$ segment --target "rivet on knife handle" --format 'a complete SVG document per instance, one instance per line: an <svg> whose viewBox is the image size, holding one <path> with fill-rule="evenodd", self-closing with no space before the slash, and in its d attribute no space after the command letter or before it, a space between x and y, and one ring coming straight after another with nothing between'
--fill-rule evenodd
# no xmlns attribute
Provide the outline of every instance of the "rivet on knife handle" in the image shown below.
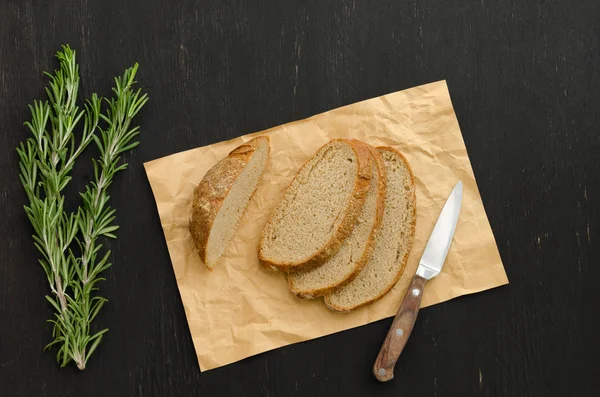
<svg viewBox="0 0 600 397"><path fill-rule="evenodd" d="M417 318L426 279L418 275L415 275L409 287L384 341L373 367L373 374L378 380L383 382L391 380L394 376L393 371L396 363L407 342Z"/></svg>

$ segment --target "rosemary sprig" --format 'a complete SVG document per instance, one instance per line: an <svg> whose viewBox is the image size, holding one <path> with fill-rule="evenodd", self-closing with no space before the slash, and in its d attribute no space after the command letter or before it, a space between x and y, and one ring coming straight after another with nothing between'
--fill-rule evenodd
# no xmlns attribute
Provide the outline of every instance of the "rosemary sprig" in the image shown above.
<svg viewBox="0 0 600 397"><path fill-rule="evenodd" d="M64 46L63 51L56 54L61 66L53 75L46 73L50 80L46 92L48 97L47 101L36 101L30 106L32 121L25 123L32 135L25 143L21 143L17 151L20 158L21 180L29 200L29 205L24 208L34 230L34 244L43 255L39 261L47 276L52 294L45 297L56 310L53 321L55 325L53 333L54 340L50 345L62 343L57 358L63 367L69 360L66 335L73 329L77 320L73 315L71 291L67 288L74 283L74 273L69 248L77 232L77 215L65 211L63 190L71 179L70 174L75 161L91 141L98 124L101 100L94 94L81 112L75 104L79 85L79 75L74 52L68 46ZM74 129L83 116L84 126L80 142L75 142Z"/></svg>
<svg viewBox="0 0 600 397"><path fill-rule="evenodd" d="M33 135L18 147L20 178L30 202L24 208L34 230L34 244L43 256L39 261L46 274L51 292L46 298L54 308L53 339L46 348L58 345L57 360L62 367L74 359L79 369L84 369L89 358L100 342L107 328L91 335L91 323L105 302L105 298L95 295L101 272L110 266L108 250L99 261L97 255L103 246L96 241L100 236L113 237L117 226L113 225L115 211L108 206L107 189L116 173L126 168L126 164L119 165L120 154L138 145L134 139L139 133L138 127L130 128L131 119L139 112L148 98L132 88L138 65L127 69L122 77L116 79L115 99L107 100L108 108L105 115L101 113L102 100L94 93L81 110L76 104L79 85L79 71L74 51L67 45L56 55L61 67L52 74L46 73L50 80L46 91L48 100L35 102L30 107L32 119L25 124ZM62 192L71 179L70 173L76 160L93 139L100 151L100 160L93 162L95 180L82 192L83 204L75 213L69 213L64 207L65 198ZM75 138L75 128L83 118L83 129L78 143ZM79 254L72 252L73 240L79 247ZM108 125L102 130L98 125L101 118ZM96 136L96 130L101 130L101 137Z"/></svg>
<svg viewBox="0 0 600 397"><path fill-rule="evenodd" d="M139 133L139 127L130 128L131 121L148 100L147 94L141 94L141 90L132 91L138 66L136 63L132 68L126 70L123 76L115 79L116 85L113 89L117 99L106 100L108 107L106 115L101 114L101 118L108 124L107 129L101 129L101 137L95 136L93 138L100 152L100 161L93 160L94 179L82 194L83 206L79 208L77 219L81 237L75 237L82 255L74 261L79 282L74 288L75 295L81 297L79 309L86 320L80 324L84 327L80 331L83 337L79 339L78 353L75 358L78 368L83 369L89 357L97 347L108 328L90 336L89 325L107 300L99 296L92 296L97 282L105 280L98 275L112 265L109 261L110 251L106 251L99 261L98 254L103 245L97 243L97 239L102 236L116 238L114 233L119 227L113 224L116 211L108 206L109 197L107 190L115 173L127 169L127 163L119 164L121 154L137 146L139 141L134 140ZM89 344L90 347L86 355L86 348Z"/></svg>

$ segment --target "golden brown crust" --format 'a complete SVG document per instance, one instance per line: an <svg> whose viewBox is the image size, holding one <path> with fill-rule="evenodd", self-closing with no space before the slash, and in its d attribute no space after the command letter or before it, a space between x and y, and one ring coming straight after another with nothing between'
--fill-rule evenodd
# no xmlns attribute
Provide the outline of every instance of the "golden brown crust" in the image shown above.
<svg viewBox="0 0 600 397"><path fill-rule="evenodd" d="M345 279L341 280L337 283L325 288L315 289L308 291L300 291L294 288L293 279L288 277L289 290L302 299L313 299L320 296L327 295L355 279L365 265L370 257L374 247L374 241L381 225L385 204L387 179L386 168L380 153L370 145L363 143L369 151L372 159L375 161L378 175L378 186L375 221L371 229L365 249L361 258L357 263L351 274Z"/></svg>
<svg viewBox="0 0 600 397"><path fill-rule="evenodd" d="M236 180L247 164L261 142L266 141L269 148L269 138L265 136L259 136L241 145L230 152L228 156L221 160L207 172L202 180L194 189L192 208L189 229L201 259L209 269L213 269L206 262L206 248L213 223L224 201Z"/></svg>
<svg viewBox="0 0 600 397"><path fill-rule="evenodd" d="M262 247L265 235L263 230L260 241L258 254L259 262L262 266L268 269L277 269L285 272L296 271L304 271L318 266L337 252L345 238L350 234L366 198L370 183L371 175L371 156L369 151L365 144L357 140L335 139L322 146L327 145L335 141L344 141L349 143L356 154L358 164L357 171L357 176L352 199L351 199L343 219L336 231L330 239L327 244L311 257L304 261L299 263L289 263L272 261L262 255ZM306 165L310 161L307 161L300 169L288 186L288 189L295 179ZM271 217L275 214L275 210L271 215ZM316 153L322 149L320 148Z"/></svg>
<svg viewBox="0 0 600 397"><path fill-rule="evenodd" d="M408 258L413 244L416 226L416 189L413 172L410 164L402 153L392 147L385 146L382 146L375 148L379 151L390 151L398 155L404 162L409 173L412 186L414 187L412 196L411 205L413 213L413 219L410 226L410 242L406 253L402 259L400 268L394 280L384 291L374 298L349 308L343 307L339 307L331 303L325 296L324 303L329 309L340 312L349 312L356 309L379 300L389 292L395 285L403 274L405 269Z"/></svg>

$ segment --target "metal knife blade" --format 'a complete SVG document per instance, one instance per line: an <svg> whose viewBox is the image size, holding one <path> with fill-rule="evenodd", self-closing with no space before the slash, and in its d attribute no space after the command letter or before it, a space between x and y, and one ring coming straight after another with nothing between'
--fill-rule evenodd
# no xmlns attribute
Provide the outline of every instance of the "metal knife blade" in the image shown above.
<svg viewBox="0 0 600 397"><path fill-rule="evenodd" d="M436 276L440 273L444 263L453 238L461 207L463 190L462 183L459 181L455 186L449 196L441 212L429 239L419 263L416 274L428 280Z"/></svg>
<svg viewBox="0 0 600 397"><path fill-rule="evenodd" d="M394 376L393 372L395 364L404 348L413 329L419 310L424 288L427 281L440 273L444 263L453 238L461 207L463 184L459 181L455 186L444 205L432 232L419 263L418 269L411 282L404 298L399 308L373 366L373 374L378 380L383 382L391 380Z"/></svg>

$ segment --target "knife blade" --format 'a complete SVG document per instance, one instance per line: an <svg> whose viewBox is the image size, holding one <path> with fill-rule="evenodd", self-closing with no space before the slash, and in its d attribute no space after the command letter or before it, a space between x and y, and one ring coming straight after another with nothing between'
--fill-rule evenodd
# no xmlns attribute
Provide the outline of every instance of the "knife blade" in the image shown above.
<svg viewBox="0 0 600 397"><path fill-rule="evenodd" d="M373 374L381 382L389 381L394 377L393 370L396 363L410 336L417 317L426 281L438 275L441 271L453 238L461 207L463 188L460 180L453 189L444 205L428 241L421 258L416 272L390 328L373 366Z"/></svg>

